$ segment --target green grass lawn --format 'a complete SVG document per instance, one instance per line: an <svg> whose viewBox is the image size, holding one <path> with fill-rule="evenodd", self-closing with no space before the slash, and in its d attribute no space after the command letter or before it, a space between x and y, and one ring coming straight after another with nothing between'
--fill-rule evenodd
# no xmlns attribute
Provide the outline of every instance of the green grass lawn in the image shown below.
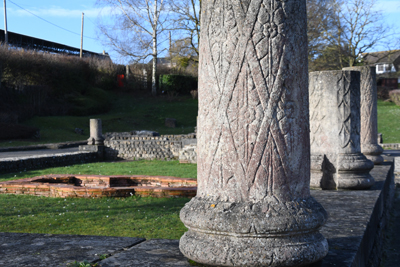
<svg viewBox="0 0 400 267"><path fill-rule="evenodd" d="M179 211L189 199L185 198L160 198L142 197L89 199L73 198L52 198L18 195L12 195L0 194L0 232L46 233L57 234L101 235L112 236L124 236L152 238L178 239L186 230L179 218ZM0 181L11 180L48 174L80 174L125 175L136 174L173 176L185 178L196 178L197 174L196 164L181 164L177 161L146 161L119 162L109 162L85 164L64 167L14 173L0 175Z"/></svg>
<svg viewBox="0 0 400 267"><path fill-rule="evenodd" d="M151 161L141 160L139 161L106 162L83 164L81 164L63 167L50 168L39 170L24 171L4 174L0 174L0 182L8 180L12 180L32 177L50 174L84 174L107 175L148 175L173 176L183 178L197 178L197 164L180 164L179 161L167 161L155 160Z"/></svg>
<svg viewBox="0 0 400 267"><path fill-rule="evenodd" d="M112 109L107 113L90 116L49 116L41 117L37 116L23 122L23 124L36 127L40 129L41 137L39 140L16 140L0 141L0 147L18 146L61 142L85 140L89 137L89 118L102 118L103 133L108 132L117 132L137 130L151 130L159 132L161 134L172 134L193 133L196 122L198 101L188 97L180 97L171 102L167 98L161 97L154 98L152 97L137 97L127 94L117 94L112 94ZM165 118L175 118L177 121L177 128L169 128L165 126ZM74 132L74 128L79 128L84 129L84 135L79 135Z"/></svg>
<svg viewBox="0 0 400 267"><path fill-rule="evenodd" d="M383 134L383 143L400 143L400 107L395 104L391 102L386 102L378 99L378 132Z"/></svg>
<svg viewBox="0 0 400 267"><path fill-rule="evenodd" d="M185 198L160 198L140 197L89 199L75 198L51 198L30 196L8 195L0 195L0 232L40 233L57 234L99 235L110 236L120 236L152 238L179 239L186 230L179 218L179 211L189 199Z"/></svg>

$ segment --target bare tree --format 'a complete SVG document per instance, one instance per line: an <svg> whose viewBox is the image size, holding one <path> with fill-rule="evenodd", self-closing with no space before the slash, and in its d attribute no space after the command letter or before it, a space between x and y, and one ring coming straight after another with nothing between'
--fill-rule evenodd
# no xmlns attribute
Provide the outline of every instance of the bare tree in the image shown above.
<svg viewBox="0 0 400 267"><path fill-rule="evenodd" d="M111 11L112 19L100 22L99 26L101 33L104 38L105 44L111 47L122 56L129 56L135 62L140 62L151 56L153 60L152 65L152 95L155 96L157 92L156 85L157 60L159 53L159 45L160 47L159 37L166 33L168 20L168 11L164 0L97 0L97 4L104 7L109 7Z"/></svg>
<svg viewBox="0 0 400 267"><path fill-rule="evenodd" d="M171 0L171 4L172 10L175 14L172 20L174 24L174 30L179 33L180 39L185 44L187 48L191 49L194 53L198 56L199 52L198 48L200 39L200 31L201 9L201 4L202 0Z"/></svg>
<svg viewBox="0 0 400 267"><path fill-rule="evenodd" d="M384 23L382 12L376 9L376 0L336 0L333 6L336 14L334 17L333 26L334 30L327 32L326 39L327 46L336 50L337 55L339 55L339 60L340 68L357 64L362 54L372 49L378 45L388 47L390 50L389 37L395 36L394 28Z"/></svg>
<svg viewBox="0 0 400 267"><path fill-rule="evenodd" d="M309 67L310 71L320 70L321 66L329 62L324 59L329 58L333 55L330 50L335 49L336 51L336 47L329 46L329 42L327 40L329 36L334 36L336 29L337 14L336 10L337 6L337 0L307 0L307 26L308 48ZM330 69L334 68L331 63L335 62L330 59L330 66L326 66L326 69Z"/></svg>

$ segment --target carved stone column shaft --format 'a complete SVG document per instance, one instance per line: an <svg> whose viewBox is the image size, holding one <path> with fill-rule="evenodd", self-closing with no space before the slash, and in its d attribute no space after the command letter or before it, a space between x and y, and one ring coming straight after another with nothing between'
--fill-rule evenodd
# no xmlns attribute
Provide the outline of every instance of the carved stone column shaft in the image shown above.
<svg viewBox="0 0 400 267"><path fill-rule="evenodd" d="M374 162L374 164L379 164L383 162L383 157L381 156L383 149L377 142L378 131L377 118L377 91L376 72L375 67L361 66L345 68L343 70L352 70L360 72L360 87L361 103L360 107L361 127L360 134L361 152L370 160Z"/></svg>
<svg viewBox="0 0 400 267"><path fill-rule="evenodd" d="M104 143L104 138L102 134L102 123L101 119L90 119L90 136L88 140L88 145L103 145Z"/></svg>
<svg viewBox="0 0 400 267"><path fill-rule="evenodd" d="M184 255L195 261L211 265L234 266L294 266L307 264L318 260L327 254L327 241L317 230L325 223L325 210L309 195L310 167L310 150L309 133L306 16L306 6L304 0L264 0L219 0L202 2L202 9L199 78L198 155L198 194L181 211L181 219L189 231L181 238L180 248Z"/></svg>
<svg viewBox="0 0 400 267"><path fill-rule="evenodd" d="M373 167L373 163L367 159L361 152L360 145L360 73L356 71L324 71L310 73L309 85L310 103L311 145L311 186L326 189L363 189L371 187L375 182L369 172Z"/></svg>

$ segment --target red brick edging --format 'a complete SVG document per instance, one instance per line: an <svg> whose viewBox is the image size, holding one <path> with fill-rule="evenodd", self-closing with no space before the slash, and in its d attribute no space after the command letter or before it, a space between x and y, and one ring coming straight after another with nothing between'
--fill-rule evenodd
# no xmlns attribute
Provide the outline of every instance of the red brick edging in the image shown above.
<svg viewBox="0 0 400 267"><path fill-rule="evenodd" d="M84 197L88 198L95 197L125 197L133 195L160 197L195 197L197 190L197 181L194 179L163 176L147 176L143 175L123 176L85 175L66 175L58 174L56 175L47 175L10 181L0 182L0 194L20 194L53 197Z"/></svg>

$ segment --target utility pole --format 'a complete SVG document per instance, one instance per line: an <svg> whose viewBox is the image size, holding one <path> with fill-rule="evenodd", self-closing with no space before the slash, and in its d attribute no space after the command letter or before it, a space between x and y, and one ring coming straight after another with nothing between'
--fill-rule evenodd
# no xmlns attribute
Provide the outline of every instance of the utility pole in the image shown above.
<svg viewBox="0 0 400 267"><path fill-rule="evenodd" d="M83 38L84 22L84 14L82 11L82 19L81 34L81 39L80 54L80 58L82 58L83 50Z"/></svg>
<svg viewBox="0 0 400 267"><path fill-rule="evenodd" d="M6 0L4 0L4 24L5 40L5 44L8 44L8 39L7 24L7 20L6 5Z"/></svg>
<svg viewBox="0 0 400 267"><path fill-rule="evenodd" d="M169 31L169 50L170 64L170 68L172 68L172 52L171 54L172 40L171 31Z"/></svg>

